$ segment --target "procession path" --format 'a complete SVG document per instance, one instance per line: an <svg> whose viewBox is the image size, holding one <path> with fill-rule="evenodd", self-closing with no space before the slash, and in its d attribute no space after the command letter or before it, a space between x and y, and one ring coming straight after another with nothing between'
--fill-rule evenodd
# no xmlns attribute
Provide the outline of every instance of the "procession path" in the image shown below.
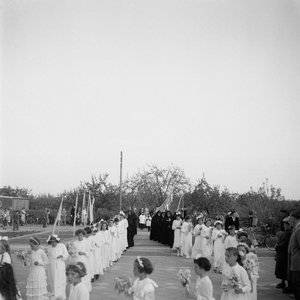
<svg viewBox="0 0 300 300"><path fill-rule="evenodd" d="M116 276L128 276L133 278L133 263L137 255L149 258L154 266L154 272L150 276L159 286L156 290L156 300L178 300L187 299L185 293L178 280L177 273L179 269L190 269L192 272L192 285L195 285L196 280L196 276L193 270L194 265L192 259L188 259L176 256L176 252L168 247L156 242L149 240L149 232L138 230L138 234L135 237L135 246L127 250L118 262L114 264L111 268L92 285L93 288L90 294L90 300L117 300L124 297L119 295L114 289ZM260 277L258 281L258 300L276 300L289 299L288 295L282 294L281 290L276 289L275 286L279 281L275 278L274 273L275 264L274 257L274 253L266 249L259 249L260 273ZM25 287L28 274L28 270L21 267L20 263L15 258L13 264L18 283L24 300L26 292ZM219 300L221 295L221 275L209 272L214 288L214 296L216 300ZM67 226L61 228L60 235L64 237L63 240L71 238L70 233L72 231L71 227ZM43 242L46 237L52 231L51 227L44 229L38 234ZM12 243L12 252L18 249L27 247L27 244ZM24 240L29 239L25 235Z"/></svg>

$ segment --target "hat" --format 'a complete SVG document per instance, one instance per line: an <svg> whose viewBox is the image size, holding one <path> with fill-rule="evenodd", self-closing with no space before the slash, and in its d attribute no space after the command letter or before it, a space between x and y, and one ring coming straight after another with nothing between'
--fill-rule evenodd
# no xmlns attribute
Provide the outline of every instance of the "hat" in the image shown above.
<svg viewBox="0 0 300 300"><path fill-rule="evenodd" d="M291 212L290 216L291 216L297 219L300 219L300 210L295 210Z"/></svg>
<svg viewBox="0 0 300 300"><path fill-rule="evenodd" d="M220 221L218 220L214 222L214 226L218 225L218 224L222 225L224 224Z"/></svg>
<svg viewBox="0 0 300 300"><path fill-rule="evenodd" d="M40 245L40 240L39 239L35 237L31 237L29 241L29 243L33 244L34 245Z"/></svg>
<svg viewBox="0 0 300 300"><path fill-rule="evenodd" d="M48 237L47 242L49 244L51 244L53 242L57 242L57 244L60 240L60 238L58 238L58 235L54 234L53 235Z"/></svg>
<svg viewBox="0 0 300 300"><path fill-rule="evenodd" d="M122 211L120 211L119 215L124 217L125 215L126 214Z"/></svg>
<svg viewBox="0 0 300 300"><path fill-rule="evenodd" d="M229 226L228 228L228 232L230 230L235 230L236 229L235 226Z"/></svg>

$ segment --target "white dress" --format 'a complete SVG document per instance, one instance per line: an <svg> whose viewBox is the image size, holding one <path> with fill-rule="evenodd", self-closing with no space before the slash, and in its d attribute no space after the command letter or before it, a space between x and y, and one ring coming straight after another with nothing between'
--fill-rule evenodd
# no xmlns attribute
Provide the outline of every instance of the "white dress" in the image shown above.
<svg viewBox="0 0 300 300"><path fill-rule="evenodd" d="M154 281L147 277L146 279L140 280L139 278L134 281L133 286L134 293L133 300L155 300L155 288L157 288L158 287L156 283Z"/></svg>
<svg viewBox="0 0 300 300"><path fill-rule="evenodd" d="M109 261L110 263L110 250L111 236L109 230L104 230L99 232L101 233L104 242L104 246L102 248L102 259L103 269L105 270L110 267Z"/></svg>
<svg viewBox="0 0 300 300"><path fill-rule="evenodd" d="M66 271L65 262L67 259L69 255L65 245L60 243L59 243L55 246L57 247L51 247L53 246L48 247L47 252L49 263L48 270L49 268L49 279L50 285L52 289L52 293L56 297L62 296L64 300L65 298L66 300L66 292L65 294L66 286L66 274L65 276ZM61 255L64 257L58 259L56 258Z"/></svg>
<svg viewBox="0 0 300 300"><path fill-rule="evenodd" d="M251 268L250 275L251 290L250 295L251 300L257 300L257 281L259 277L258 271L259 273L259 265L258 258L256 254L249 252L251 253L246 254L246 260L248 259L252 261L252 264L253 268Z"/></svg>
<svg viewBox="0 0 300 300"><path fill-rule="evenodd" d="M113 225L108 227L108 231L109 231L111 235L110 252L110 262L111 264L118 259L117 254L117 234L118 236L117 228Z"/></svg>
<svg viewBox="0 0 300 300"><path fill-rule="evenodd" d="M181 229L182 221L181 219L179 220L174 220L172 224L172 230L174 230L174 239L173 248L181 248L182 244L182 234ZM181 228L176 228L179 227Z"/></svg>
<svg viewBox="0 0 300 300"><path fill-rule="evenodd" d="M238 264L234 265L236 266L231 267L229 266L223 271L222 276L222 288L226 287L230 289L227 292L223 291L220 300L251 300L250 295L251 285L246 271L243 267ZM233 287L230 283L229 277L233 274L234 272L238 277L240 281L240 286L238 287L242 288L243 292L244 293L238 294L236 293Z"/></svg>
<svg viewBox="0 0 300 300"><path fill-rule="evenodd" d="M114 224L114 225L116 228L117 233L116 234L116 254L118 260L121 256L121 248L120 250L121 246L120 231L120 229L119 224Z"/></svg>
<svg viewBox="0 0 300 300"><path fill-rule="evenodd" d="M95 271L95 261L94 257L95 245L94 240L91 235L87 238L89 250L89 256L87 257L89 265L89 270L90 278L93 279L94 279Z"/></svg>
<svg viewBox="0 0 300 300"><path fill-rule="evenodd" d="M191 224L187 222L183 222L181 229L182 235L182 254L188 256L186 257L190 256L192 248L192 241Z"/></svg>
<svg viewBox="0 0 300 300"><path fill-rule="evenodd" d="M70 291L69 295L68 300L89 300L90 298L89 292L85 284L81 282L76 285L70 285Z"/></svg>
<svg viewBox="0 0 300 300"><path fill-rule="evenodd" d="M38 251L32 250L31 256L31 260L29 263L30 267L29 270L29 274L27 280L26 291L26 295L28 300L41 300L45 297L43 295L47 293L47 279L46 275L45 268L44 266L48 264L48 259L46 253L41 249L36 250ZM34 265L34 261L39 263L39 265Z"/></svg>
<svg viewBox="0 0 300 300"><path fill-rule="evenodd" d="M74 256L72 256L72 259L75 264L78 262L82 262L85 266L87 273L87 275L81 278L82 282L87 286L89 292L90 290L91 292L91 278L89 269L89 265L87 257L89 256L89 244L88 240L85 238L81 241L77 240L73 242L70 251L74 252ZM87 254L85 255L79 255L79 252L84 252Z"/></svg>
<svg viewBox="0 0 300 300"><path fill-rule="evenodd" d="M196 284L196 290L197 300L215 300L215 298L213 296L213 286L211 281L209 277L207 276L206 276L202 278L198 277Z"/></svg>
<svg viewBox="0 0 300 300"><path fill-rule="evenodd" d="M202 242L203 236L201 235L202 227L205 225L201 224L202 225L198 224L194 227L193 234L195 237L195 239L194 244L192 249L192 253L191 257L193 258L199 254L202 254L202 250L201 245L202 247Z"/></svg>
<svg viewBox="0 0 300 300"><path fill-rule="evenodd" d="M120 239L120 251L123 255L123 251L125 251L128 246L127 235L128 222L127 219L123 219L119 222L118 227L119 227Z"/></svg>
<svg viewBox="0 0 300 300"><path fill-rule="evenodd" d="M219 230L215 228L212 233L212 237L214 250L214 264L213 262L214 268L219 268L219 270L222 270L225 259L225 254L224 241L225 236L226 238L226 233L223 229Z"/></svg>
<svg viewBox="0 0 300 300"><path fill-rule="evenodd" d="M94 252L94 269L95 275L101 275L105 274L103 272L102 253L102 247L104 246L104 242L102 238L102 236L100 232L97 232L96 235L91 235L92 240L93 239L95 247Z"/></svg>
<svg viewBox="0 0 300 300"><path fill-rule="evenodd" d="M201 231L202 241L201 250L202 248L202 256L208 258L209 260L212 254L212 246L211 231L211 227L207 227L204 223Z"/></svg>

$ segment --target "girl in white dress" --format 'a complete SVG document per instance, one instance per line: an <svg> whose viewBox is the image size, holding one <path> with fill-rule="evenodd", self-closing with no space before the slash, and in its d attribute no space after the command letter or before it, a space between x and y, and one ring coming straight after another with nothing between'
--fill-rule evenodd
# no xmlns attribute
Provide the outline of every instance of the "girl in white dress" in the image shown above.
<svg viewBox="0 0 300 300"><path fill-rule="evenodd" d="M125 213L121 211L119 215L119 220L120 220L118 225L119 229L120 239L120 248L121 254L123 254L124 250L125 252L128 246L127 235L128 222L126 218L125 217Z"/></svg>
<svg viewBox="0 0 300 300"><path fill-rule="evenodd" d="M212 241L212 229L214 229L210 226L211 224L211 220L206 218L205 225L203 225L201 232L201 236L203 237L202 242L201 249L202 247L202 256L207 258L210 259L212 254L212 246L213 248Z"/></svg>
<svg viewBox="0 0 300 300"><path fill-rule="evenodd" d="M83 228L86 233L86 236L89 250L89 254L87 258L89 266L89 274L91 282L94 282L95 280L94 276L95 274L95 264L94 253L95 247L94 240L91 236L92 231L90 227Z"/></svg>
<svg viewBox="0 0 300 300"><path fill-rule="evenodd" d="M155 288L157 288L158 287L156 283L147 276L153 272L153 268L152 264L149 259L141 257L137 257L137 258L134 262L134 267L133 271L135 277L139 277L134 281L133 286L133 292L134 290L133 300L155 300Z"/></svg>
<svg viewBox="0 0 300 300"><path fill-rule="evenodd" d="M47 243L51 246L47 250L47 254L49 261L49 280L52 291L52 294L56 297L61 297L65 300L66 298L66 278L65 273L66 271L65 262L69 256L68 252L64 244L59 243L60 240L56 234L48 237Z"/></svg>
<svg viewBox="0 0 300 300"><path fill-rule="evenodd" d="M86 276L86 269L84 264L80 262L79 262L75 265L70 265L67 267L67 271L66 276L67 274L68 281L70 284L70 291L68 299L71 300L89 300L90 296L89 295L89 291L85 284L81 281L82 278Z"/></svg>
<svg viewBox="0 0 300 300"><path fill-rule="evenodd" d="M39 238L31 237L29 241L30 246L32 251L31 254L31 260L29 263L30 268L29 273L27 280L26 291L26 295L28 300L42 300L47 292L47 285L45 267L48 263L48 259L46 254L40 247L40 243Z"/></svg>
<svg viewBox="0 0 300 300"><path fill-rule="evenodd" d="M225 238L224 245L225 250L230 247L237 247L238 243L238 242L235 232L235 226L229 226L228 229L229 235Z"/></svg>
<svg viewBox="0 0 300 300"><path fill-rule="evenodd" d="M241 258L241 262L247 273L251 284L251 289L250 296L251 300L257 300L257 280L259 277L258 273L259 267L257 258L256 254L250 253L250 249L248 243L244 242L239 243L237 248L240 256Z"/></svg>
<svg viewBox="0 0 300 300"><path fill-rule="evenodd" d="M110 261L109 263L111 267L113 264L113 262L115 262L118 260L117 255L117 234L118 236L117 228L115 227L112 219L110 219L108 223L108 231L109 231L111 236L110 251Z"/></svg>
<svg viewBox="0 0 300 300"><path fill-rule="evenodd" d="M0 264L2 264L6 263L11 264L12 262L10 252L10 247L8 241L6 239L2 239L1 241L0 239Z"/></svg>
<svg viewBox="0 0 300 300"><path fill-rule="evenodd" d="M217 272L222 273L224 261L225 261L225 255L224 240L227 235L226 231L222 229L222 222L217 220L214 224L215 227L212 233L212 237L214 250L214 272Z"/></svg>
<svg viewBox="0 0 300 300"><path fill-rule="evenodd" d="M117 233L116 236L116 252L117 260L120 259L121 255L121 242L120 233L119 218L115 218L114 221L114 225L116 228Z"/></svg>
<svg viewBox="0 0 300 300"><path fill-rule="evenodd" d="M182 244L182 234L181 230L182 224L181 214L182 213L178 212L176 214L176 219L173 221L172 226L172 230L174 230L174 239L173 248L176 248L177 250L177 256L183 256L181 252Z"/></svg>
<svg viewBox="0 0 300 300"><path fill-rule="evenodd" d="M187 259L189 259L191 254L192 248L192 233L193 227L190 216L186 215L185 220L182 225L181 229L182 235L182 254L186 256Z"/></svg>
<svg viewBox="0 0 300 300"><path fill-rule="evenodd" d="M197 216L197 220L198 224L194 227L193 234L195 238L194 245L193 245L191 257L194 258L199 254L203 255L202 254L202 250L201 245L202 247L202 241L203 237L201 236L201 232L203 225L203 217L202 215L198 217Z"/></svg>
<svg viewBox="0 0 300 300"><path fill-rule="evenodd" d="M237 300L235 299L244 300L250 300L250 294L251 286L246 270L242 266L237 263L239 256L237 248L230 247L225 250L225 260L229 267L224 270L222 274L222 287L223 291L221 296L221 300ZM234 276L237 280L231 280Z"/></svg>
<svg viewBox="0 0 300 300"><path fill-rule="evenodd" d="M69 253L72 257L72 260L75 265L79 262L83 263L85 267L86 271L86 275L82 277L81 281L85 284L89 292L90 290L91 292L91 278L89 272L89 266L87 258L89 255L89 243L85 237L86 232L82 229L78 229L75 233L77 240L73 242L73 243L70 249Z"/></svg>
<svg viewBox="0 0 300 300"><path fill-rule="evenodd" d="M213 296L213 286L211 281L207 274L207 272L211 269L211 265L208 259L204 257L203 256L202 258L200 254L194 258L194 268L195 272L198 276L198 278L196 284L196 290L195 292L191 292L189 286L187 285L185 286L185 290L187 295L190 299L201 300L216 300Z"/></svg>
<svg viewBox="0 0 300 300"><path fill-rule="evenodd" d="M22 300L21 295L18 288L16 284L16 282L13 269L10 263L2 263L0 269L0 300Z"/></svg>
<svg viewBox="0 0 300 300"><path fill-rule="evenodd" d="M101 225L100 230L101 228L100 233L104 242L104 246L102 248L102 262L104 271L105 271L109 268L110 264L110 252L111 236L109 230L108 232L108 227L106 222L103 222Z"/></svg>
<svg viewBox="0 0 300 300"><path fill-rule="evenodd" d="M94 276L95 280L98 280L100 275L102 275L104 274L103 270L102 257L102 247L104 246L104 242L102 238L102 235L98 232L98 228L97 227L93 227L92 229L92 233L91 238L93 241L95 247L94 252Z"/></svg>

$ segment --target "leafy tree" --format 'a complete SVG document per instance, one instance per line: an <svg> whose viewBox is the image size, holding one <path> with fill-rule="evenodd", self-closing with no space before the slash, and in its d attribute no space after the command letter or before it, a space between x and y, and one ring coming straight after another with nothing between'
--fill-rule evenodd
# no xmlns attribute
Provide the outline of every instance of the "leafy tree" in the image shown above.
<svg viewBox="0 0 300 300"><path fill-rule="evenodd" d="M29 198L33 198L33 196L30 189L24 188L18 188L20 187L13 188L9 186L5 186L2 188L0 188L0 195L5 196L18 197Z"/></svg>
<svg viewBox="0 0 300 300"><path fill-rule="evenodd" d="M126 197L130 199L133 205L145 207L158 207L164 202L171 193L176 197L185 192L189 191L191 186L190 181L186 176L183 170L176 166L172 165L166 169L159 168L157 165L148 165L146 169L139 171L130 178L126 179L123 185L123 187Z"/></svg>

